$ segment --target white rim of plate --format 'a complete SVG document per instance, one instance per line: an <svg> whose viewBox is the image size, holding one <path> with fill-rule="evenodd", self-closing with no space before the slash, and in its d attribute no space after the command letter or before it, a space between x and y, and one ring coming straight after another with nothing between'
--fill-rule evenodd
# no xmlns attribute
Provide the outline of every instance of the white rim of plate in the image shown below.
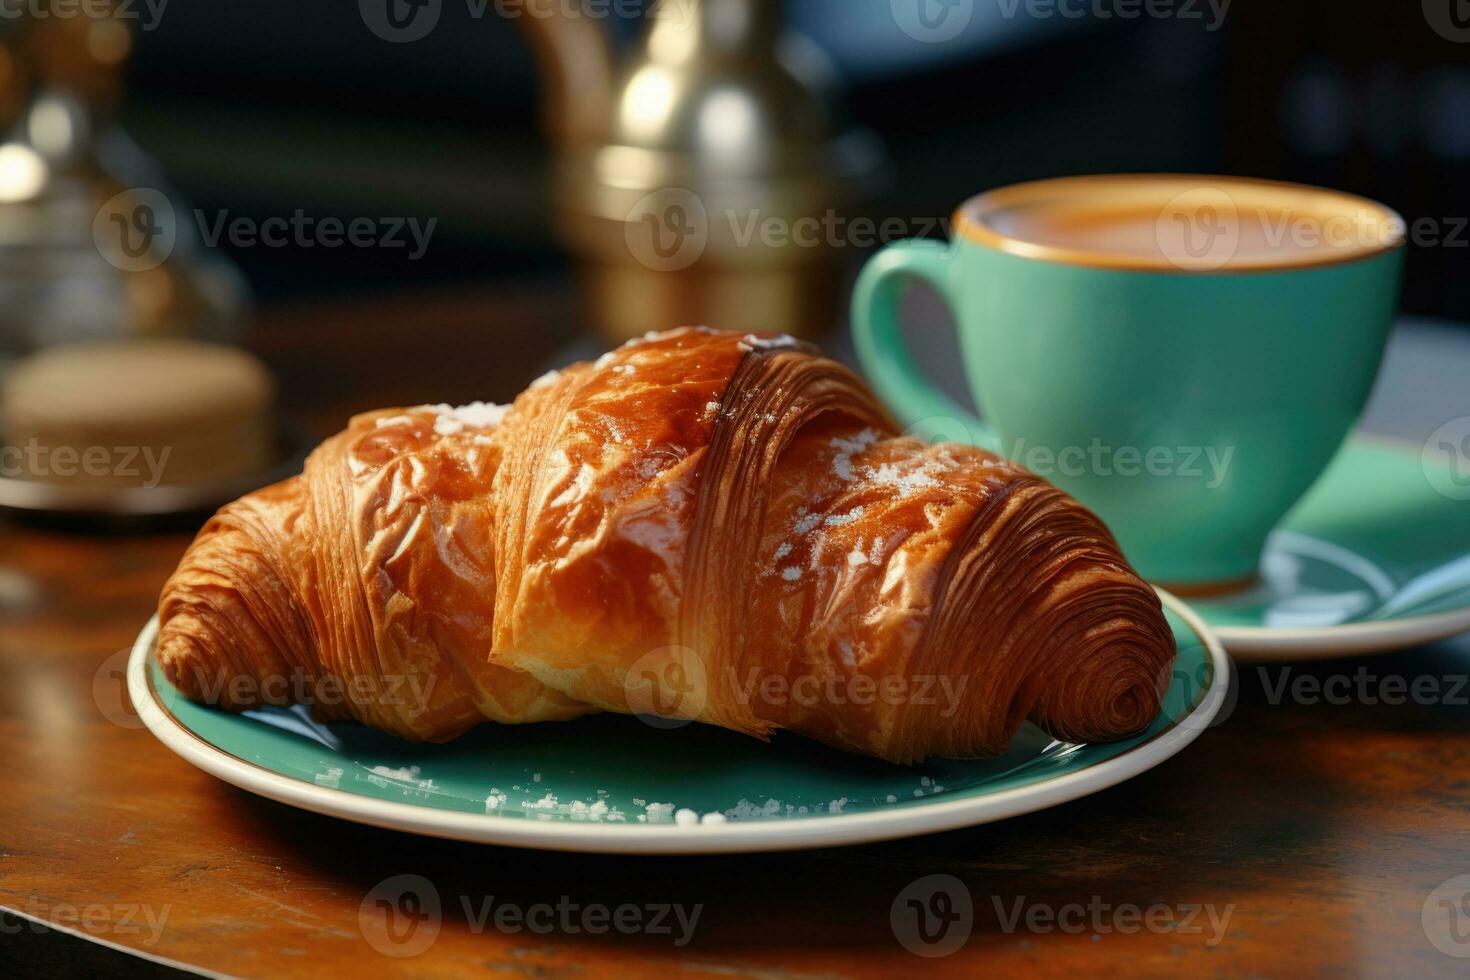
<svg viewBox="0 0 1470 980"><path fill-rule="evenodd" d="M850 845L964 828L1040 810L1109 788L1154 767L1181 751L1209 727L1226 698L1231 673L1223 646L1207 625L1182 601L1159 588L1160 599L1200 638L1214 667L1211 687L1202 693L1192 710L1161 734L1117 756L1090 767L1036 783L981 796L876 812L814 816L797 820L730 822L724 824L668 825L541 822L494 815L449 811L374 799L305 782L241 760L207 742L175 720L154 698L144 670L156 642L158 622L155 614L134 642L127 671L129 695L142 722L164 745L190 763L221 780L261 796L318 813L378 827L462 841L539 849L612 854L696 854L760 852Z"/></svg>
<svg viewBox="0 0 1470 980"><path fill-rule="evenodd" d="M1448 638L1470 630L1470 606L1463 609L1429 615L1323 627L1291 628L1213 626L1213 631L1237 660L1248 662L1296 662L1305 659L1325 659L1388 652Z"/></svg>

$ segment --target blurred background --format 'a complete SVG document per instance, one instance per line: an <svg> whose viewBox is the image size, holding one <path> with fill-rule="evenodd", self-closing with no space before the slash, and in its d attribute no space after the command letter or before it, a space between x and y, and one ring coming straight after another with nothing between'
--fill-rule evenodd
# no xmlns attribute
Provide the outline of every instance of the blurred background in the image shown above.
<svg viewBox="0 0 1470 980"><path fill-rule="evenodd" d="M1409 224L1405 314L1453 323L1470 321L1470 4L1456 0L1346 5L1325 0L582 0L361 0L307 8L287 0L198 5L167 0L0 0L0 372L69 341L163 335L243 344L264 368L218 367L238 384L227 418L253 411L269 436L281 411L330 433L354 410L427 401L508 400L540 371L629 336L686 323L806 333L845 357L847 292L865 257L889 239L946 235L949 213L966 197L1001 184L1067 174L1159 170L1249 175L1341 188L1389 203ZM4 445L160 441L159 416L203 426L199 397L129 410L149 424L119 437L120 395L73 407L34 394L47 377L80 378L64 363L0 408ZM930 330L918 353L951 391L960 389L944 312L920 294L915 320ZM182 367L156 358L142 369L90 383L162 399ZM790 244L800 220L824 222L815 247ZM262 457L290 458L270 447L255 454L250 486L263 481Z"/></svg>
<svg viewBox="0 0 1470 980"><path fill-rule="evenodd" d="M1123 19L1128 3L959 0L949 16L965 24L921 41L906 33L891 0L788 0L785 15L829 56L847 89L847 113L883 139L892 171L868 206L874 214L917 220L946 216L964 196L1008 182L1070 173L1168 170L1265 176L1337 187L1383 200L1409 220L1470 215L1470 17L1457 39L1440 34L1419 2L1345 4L1331 0L1235 0L1225 8L1187 0L1159 7L1173 14ZM358 3L304 6L287 0L167 5L155 23L139 0L139 25L120 120L195 207L263 218L302 208L314 214L397 214L439 218L430 249L417 261L385 248L226 248L265 305L327 295L420 289L443 283L568 277L571 263L552 235L550 145L538 128L537 64L522 32L495 4L444 0L434 29L413 42L387 43L366 26ZM1420 248L1410 258L1404 308L1413 313L1470 319L1470 230L1461 230L1458 247ZM638 22L612 15L606 23L626 44L640 29ZM1457 0L1442 0L1448 19Z"/></svg>

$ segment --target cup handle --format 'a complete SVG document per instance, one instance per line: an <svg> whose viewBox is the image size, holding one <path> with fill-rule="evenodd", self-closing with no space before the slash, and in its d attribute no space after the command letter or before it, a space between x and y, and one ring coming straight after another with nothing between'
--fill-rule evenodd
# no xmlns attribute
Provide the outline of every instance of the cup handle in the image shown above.
<svg viewBox="0 0 1470 980"><path fill-rule="evenodd" d="M915 278L931 285L954 313L949 264L955 255L951 247L940 241L916 239L892 243L870 259L859 276L853 297L853 335L858 358L880 396L891 406L913 434L932 441L964 442L999 454L1001 441L995 431L922 375L906 348L898 316L899 304L905 290Z"/></svg>

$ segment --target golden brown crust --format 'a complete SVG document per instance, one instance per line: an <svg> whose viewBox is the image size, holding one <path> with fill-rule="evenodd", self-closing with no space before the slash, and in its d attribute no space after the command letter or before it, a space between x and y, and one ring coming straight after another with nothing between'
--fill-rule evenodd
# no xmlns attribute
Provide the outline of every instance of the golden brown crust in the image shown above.
<svg viewBox="0 0 1470 980"><path fill-rule="evenodd" d="M160 661L188 695L234 707L280 698L216 696L198 679L302 673L312 686L329 678L372 695L325 709L418 740L450 739L481 720L519 722L567 718L592 710L655 712L717 724L764 738L780 727L891 761L998 753L1027 717L1068 742L1117 738L1140 731L1154 717L1174 646L1157 597L1126 565L1106 529L1078 503L1007 461L967 446L930 446L903 436L855 375L793 342L688 329L653 336L533 384L504 418L428 407L363 416L312 454L304 475L228 506L208 524L163 593ZM382 704L388 678L412 680L407 705Z"/></svg>

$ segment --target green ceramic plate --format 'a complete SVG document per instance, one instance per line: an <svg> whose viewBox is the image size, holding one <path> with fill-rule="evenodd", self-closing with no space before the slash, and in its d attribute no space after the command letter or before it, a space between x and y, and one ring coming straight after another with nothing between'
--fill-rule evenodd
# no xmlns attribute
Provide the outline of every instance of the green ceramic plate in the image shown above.
<svg viewBox="0 0 1470 980"><path fill-rule="evenodd" d="M1260 585L1227 598L1191 600L1191 605L1218 635L1233 656L1246 661L1299 660L1378 651L1420 644L1470 630L1470 479L1433 442L1424 448L1360 437L1351 441L1272 537L1262 561Z"/></svg>
<svg viewBox="0 0 1470 980"><path fill-rule="evenodd" d="M773 850L858 843L980 824L1061 803L1121 782L1176 754L1210 724L1227 693L1230 676L1222 648L1195 615L1170 595L1163 596L1180 650L1163 711L1146 733L1128 740L1100 745L1062 745L1028 724L1002 758L982 761L935 761L920 767L898 766L839 752L789 734L766 744L713 727L694 725L672 731L655 729L630 716L603 715L560 724L481 727L451 745L413 745L357 725L316 723L301 709L277 709L233 715L191 703L169 684L152 657L157 631L156 619L139 635L127 671L130 694L142 720L173 752L227 782L276 800L353 821L436 836L497 844L596 852L691 853Z"/></svg>

